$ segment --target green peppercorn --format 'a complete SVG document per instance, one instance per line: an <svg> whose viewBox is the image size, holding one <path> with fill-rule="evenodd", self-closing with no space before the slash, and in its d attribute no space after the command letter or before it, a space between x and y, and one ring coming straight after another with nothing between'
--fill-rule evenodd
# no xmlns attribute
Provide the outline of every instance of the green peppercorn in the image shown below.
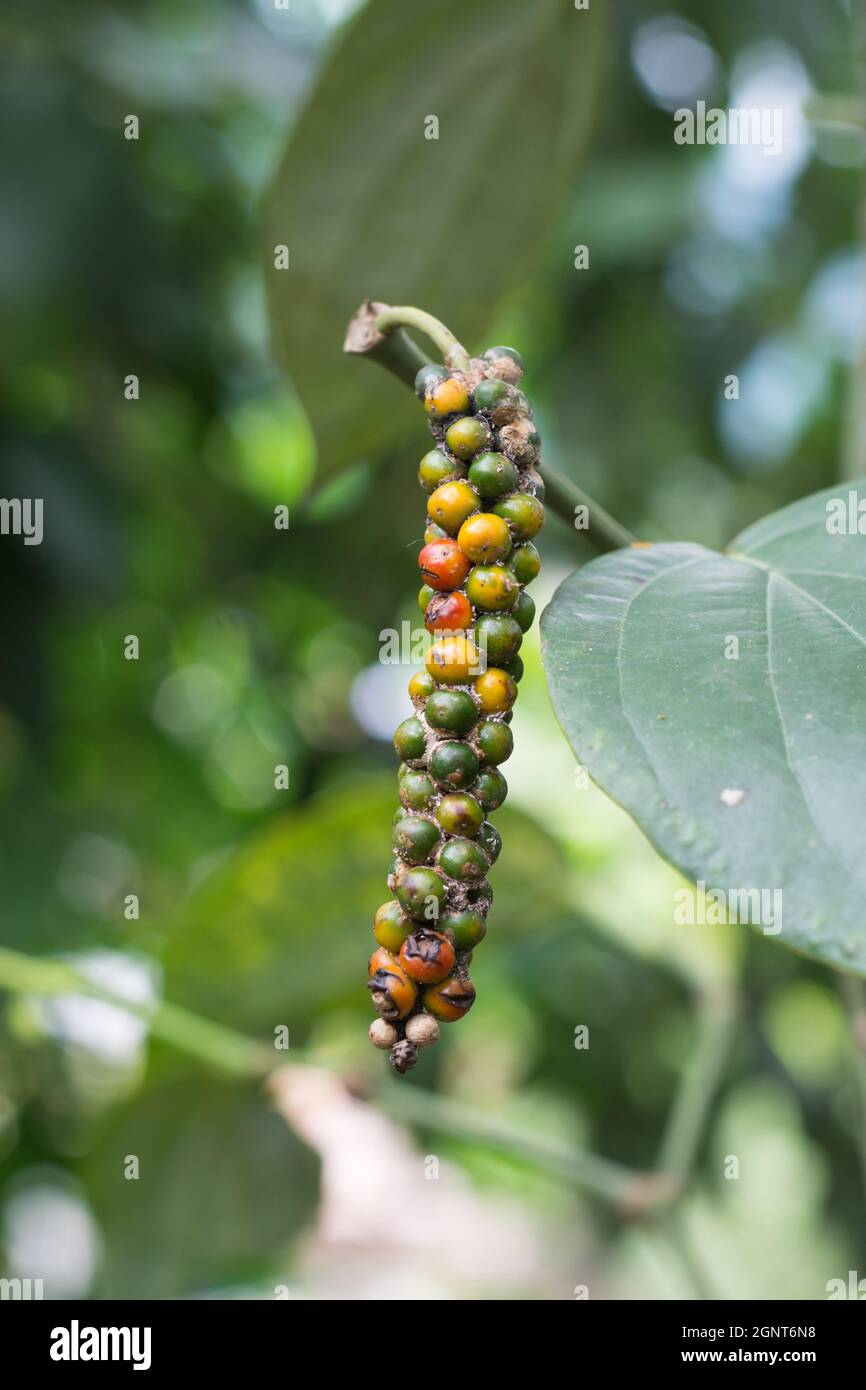
<svg viewBox="0 0 866 1390"><path fill-rule="evenodd" d="M511 612L515 620L523 633L527 632L532 626L535 616L535 603L529 594L524 590L520 594ZM515 650L511 655L517 655Z"/></svg>
<svg viewBox="0 0 866 1390"><path fill-rule="evenodd" d="M502 668L517 685L523 677L525 667L523 660L519 654L507 662L503 664Z"/></svg>
<svg viewBox="0 0 866 1390"><path fill-rule="evenodd" d="M399 953L401 946L415 928L413 921L404 911L397 900L390 900L380 906L375 915L374 922L374 936L379 945L395 954Z"/></svg>
<svg viewBox="0 0 866 1390"><path fill-rule="evenodd" d="M487 930L486 918L474 909L443 914L439 920L439 932L452 935L458 950L463 951L471 950L483 940Z"/></svg>
<svg viewBox="0 0 866 1390"><path fill-rule="evenodd" d="M473 393L473 401L476 411L485 413L490 411L502 402L507 399L511 388L507 382L496 378L487 378L478 383Z"/></svg>
<svg viewBox="0 0 866 1390"><path fill-rule="evenodd" d="M406 912L415 919L425 921L435 921L438 917L438 910L445 898L445 887L441 875L431 868L423 867L416 867L409 869L400 876L394 891L399 902Z"/></svg>
<svg viewBox="0 0 866 1390"><path fill-rule="evenodd" d="M484 767L479 775L477 780L472 788L472 793L486 811L496 810L505 801L507 794L507 784L503 775L494 767Z"/></svg>
<svg viewBox="0 0 866 1390"><path fill-rule="evenodd" d="M418 760L424 756L426 745L426 738L423 726L417 718L411 717L402 722L395 731L394 740L394 746L399 756L407 762Z"/></svg>
<svg viewBox="0 0 866 1390"><path fill-rule="evenodd" d="M467 734L477 720L477 709L470 695L462 691L450 690L438 690L428 698L425 708L426 718L431 727L459 734Z"/></svg>
<svg viewBox="0 0 866 1390"><path fill-rule="evenodd" d="M538 500L527 493L516 492L494 503L492 511L507 521L516 540L531 540L540 530L544 522L544 507Z"/></svg>
<svg viewBox="0 0 866 1390"><path fill-rule="evenodd" d="M439 840L439 831L433 823L424 817L404 814L395 829L394 843L397 854L405 861L411 864L421 864L429 859Z"/></svg>
<svg viewBox="0 0 866 1390"><path fill-rule="evenodd" d="M523 632L517 619L509 614L497 613L486 613L479 618L475 630L475 641L479 651L486 653L487 660L491 665L499 666L515 657L523 641Z"/></svg>
<svg viewBox="0 0 866 1390"><path fill-rule="evenodd" d="M490 429L481 418L474 416L461 416L449 425L445 434L445 440L448 447L457 458L464 460L470 459L487 447L490 441Z"/></svg>
<svg viewBox="0 0 866 1390"><path fill-rule="evenodd" d="M510 608L516 600L520 588L512 572L499 564L494 565L476 565L469 574L466 583L466 595L475 606L484 610L504 610Z"/></svg>
<svg viewBox="0 0 866 1390"><path fill-rule="evenodd" d="M418 606L422 613L426 613L427 607L437 591L432 588L432 586L425 584L420 589L418 595Z"/></svg>
<svg viewBox="0 0 866 1390"><path fill-rule="evenodd" d="M442 829L451 834L469 837L474 837L484 821L484 811L475 798L465 793L450 793L443 796L436 810L436 817Z"/></svg>
<svg viewBox="0 0 866 1390"><path fill-rule="evenodd" d="M420 368L415 378L415 393L423 401L428 390L448 377L449 373L445 367L430 363Z"/></svg>
<svg viewBox="0 0 866 1390"><path fill-rule="evenodd" d="M437 783L450 789L461 789L469 786L475 779L478 773L478 758L474 751L468 744L457 741L448 741L438 745L431 754L429 761L429 772Z"/></svg>
<svg viewBox="0 0 866 1390"><path fill-rule="evenodd" d="M400 798L406 808L413 810L425 810L430 806L436 795L436 789L431 779L424 771L408 769L399 782Z"/></svg>
<svg viewBox="0 0 866 1390"><path fill-rule="evenodd" d="M496 766L508 759L512 754L514 741L512 731L504 722L495 720L486 720L479 725L476 736L478 751L484 764Z"/></svg>
<svg viewBox="0 0 866 1390"><path fill-rule="evenodd" d="M450 458L438 449L433 449L423 456L419 464L418 475L419 482L424 490L430 493L434 492L440 485L447 481L460 479L465 477L466 469L464 465Z"/></svg>
<svg viewBox="0 0 866 1390"><path fill-rule="evenodd" d="M527 542L514 548L508 558L507 563L520 584L527 584L536 578L540 571L541 566L539 552L532 542Z"/></svg>
<svg viewBox="0 0 866 1390"><path fill-rule="evenodd" d="M444 844L439 856L439 866L448 877L461 881L476 881L482 878L487 871L488 865L487 857L479 846L471 840L463 838L456 838Z"/></svg>
<svg viewBox="0 0 866 1390"><path fill-rule="evenodd" d="M517 486L519 475L515 464L501 453L487 451L477 456L470 465L468 473L468 480L473 488L483 497L500 498L513 492Z"/></svg>
<svg viewBox="0 0 866 1390"><path fill-rule="evenodd" d="M485 821L478 832L477 839L487 854L489 863L492 867L498 858L502 845L502 840L498 831L490 821Z"/></svg>

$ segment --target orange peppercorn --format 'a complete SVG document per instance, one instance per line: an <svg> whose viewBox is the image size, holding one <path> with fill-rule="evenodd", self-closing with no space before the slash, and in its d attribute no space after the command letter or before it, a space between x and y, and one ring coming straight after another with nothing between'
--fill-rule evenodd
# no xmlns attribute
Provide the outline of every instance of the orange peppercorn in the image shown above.
<svg viewBox="0 0 866 1390"><path fill-rule="evenodd" d="M426 582L431 587L439 591L444 591L460 588L470 570L470 563L454 539L435 540L424 546L419 555L419 564Z"/></svg>
<svg viewBox="0 0 866 1390"><path fill-rule="evenodd" d="M428 631L442 630L452 632L460 632L469 627L473 619L473 609L465 594L460 591L455 591L448 594L439 594L431 600L425 612L425 625Z"/></svg>

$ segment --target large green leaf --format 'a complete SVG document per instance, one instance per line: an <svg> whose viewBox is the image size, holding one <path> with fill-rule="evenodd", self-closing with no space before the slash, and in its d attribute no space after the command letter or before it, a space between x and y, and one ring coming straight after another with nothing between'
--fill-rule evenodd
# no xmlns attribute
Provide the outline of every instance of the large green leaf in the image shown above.
<svg viewBox="0 0 866 1390"><path fill-rule="evenodd" d="M262 1274L313 1216L318 1196L318 1161L256 1091L199 1077L155 1087L136 1097L124 1113L112 1112L83 1174L103 1235L104 1253L96 1295L111 1298L170 1298ZM127 1177L131 1158L138 1159L138 1177Z"/></svg>
<svg viewBox="0 0 866 1390"><path fill-rule="evenodd" d="M164 959L166 997L224 1024L271 1038L277 1025L288 1025L293 1046L304 1041L313 1020L336 1006L370 1015L363 968L373 944L372 919L376 907L390 896L385 881L390 852L391 823L397 800L394 776L347 785L272 822L241 845L194 892L172 920ZM506 846L492 874L495 897L492 920L497 938L512 928L525 935L564 909L560 888L565 872L562 857L553 841L527 817L505 807L495 818Z"/></svg>
<svg viewBox="0 0 866 1390"><path fill-rule="evenodd" d="M603 5L581 12L562 0L441 0L434 7L400 0L371 0L344 34L293 133L267 202L265 249L271 313L276 341L313 422L324 470L358 457L417 421L410 398L398 398L383 373L340 356L346 322L364 297L432 307L471 344L486 327L504 288L515 284L539 249L556 206L572 182L588 129L600 64ZM290 269L273 269L273 246L289 245ZM425 119L439 118L439 139L425 139Z"/></svg>
<svg viewBox="0 0 866 1390"><path fill-rule="evenodd" d="M541 620L545 667L556 713L577 755L600 786L631 813L658 849L689 877L721 891L781 890L782 928L775 938L824 962L866 974L866 855L863 848L866 805L866 536L829 534L827 501L847 495L847 485L795 503L742 533L724 556L692 544L666 544L618 552L595 561L563 582Z"/></svg>

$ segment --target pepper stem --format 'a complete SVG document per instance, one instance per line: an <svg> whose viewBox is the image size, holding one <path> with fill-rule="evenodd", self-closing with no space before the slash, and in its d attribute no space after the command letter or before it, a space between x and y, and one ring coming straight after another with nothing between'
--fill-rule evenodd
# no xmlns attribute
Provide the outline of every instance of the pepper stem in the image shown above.
<svg viewBox="0 0 866 1390"><path fill-rule="evenodd" d="M418 370L431 362L404 329L412 328L424 334L441 352L448 367L464 371L470 362L469 354L447 327L425 311L411 306L392 306L366 299L348 324L344 352L368 357L388 369L413 389ZM545 464L543 472L547 488L545 505L572 529L575 536L582 536L601 554L637 543L637 538L569 478ZM582 530L576 527L577 507L586 508L587 525Z"/></svg>

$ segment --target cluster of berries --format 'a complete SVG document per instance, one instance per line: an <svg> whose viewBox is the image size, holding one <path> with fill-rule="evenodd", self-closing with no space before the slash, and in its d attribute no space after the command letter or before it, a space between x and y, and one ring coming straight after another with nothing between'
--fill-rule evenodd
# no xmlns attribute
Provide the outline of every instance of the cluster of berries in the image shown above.
<svg viewBox="0 0 866 1390"><path fill-rule="evenodd" d="M394 817L394 859L387 881L394 898L378 908L373 929L378 947L370 959L368 985L379 1017L369 1029L373 1045L389 1050L396 1071L406 1072L416 1063L419 1048L437 1040L440 1022L459 1021L472 1006L476 993L467 973L473 950L485 936L492 891L485 876L502 848L500 836L487 817L504 802L508 787L499 767L512 753L511 711L524 667L518 649L534 618L535 604L524 588L539 573L540 561L533 539L544 524L544 485L537 470L541 445L527 400L518 387L524 369L517 352L498 346L470 362L465 371L429 366L420 370L416 384L437 445L420 460L419 481L428 494L427 525L419 561L424 581L418 599L431 640L425 670L413 675L408 687L415 711L395 732L401 806Z"/></svg>

